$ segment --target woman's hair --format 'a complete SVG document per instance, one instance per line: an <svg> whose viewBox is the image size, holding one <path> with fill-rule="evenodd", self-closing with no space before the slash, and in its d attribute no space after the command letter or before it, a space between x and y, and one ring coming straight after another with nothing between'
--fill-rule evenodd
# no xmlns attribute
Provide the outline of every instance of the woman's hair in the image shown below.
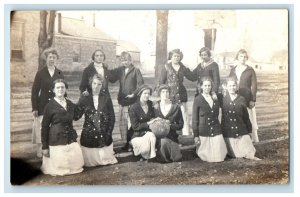
<svg viewBox="0 0 300 197"><path fill-rule="evenodd" d="M101 81L102 85L103 84L104 78L101 74L94 74L93 76L89 78L89 84L91 88L92 86L92 82L93 84L94 79L96 79L100 81Z"/></svg>
<svg viewBox="0 0 300 197"><path fill-rule="evenodd" d="M148 90L146 89L150 90L150 96L152 93L152 88L149 86L145 84L141 85L139 88L138 86L137 95L138 96L140 97L144 90Z"/></svg>
<svg viewBox="0 0 300 197"><path fill-rule="evenodd" d="M180 56L180 62L183 58L183 54L181 50L179 49L173 49L173 50L169 52L168 56L168 60L172 60L171 59L174 53L181 55Z"/></svg>
<svg viewBox="0 0 300 197"><path fill-rule="evenodd" d="M104 60L106 59L106 56L103 50L99 49L98 49L94 51L92 55L92 59L94 62L96 52L100 51L103 55L104 57L103 61Z"/></svg>
<svg viewBox="0 0 300 197"><path fill-rule="evenodd" d="M63 79L57 79L53 81L52 86L52 90L54 90L56 84L59 83L64 83L66 89L68 89L68 85L66 81ZM67 97L67 93L65 91L64 97Z"/></svg>
<svg viewBox="0 0 300 197"><path fill-rule="evenodd" d="M246 50L244 49L240 49L237 53L235 59L238 60L238 56L241 54L246 54L247 61L248 59L248 54Z"/></svg>
<svg viewBox="0 0 300 197"><path fill-rule="evenodd" d="M171 90L169 86L165 84L163 84L159 86L158 93L159 97L161 95L161 91L165 89L169 91L170 94Z"/></svg>
<svg viewBox="0 0 300 197"><path fill-rule="evenodd" d="M209 58L210 56L211 58L211 53L209 48L207 47L202 47L199 52L199 55L200 57L202 52L206 52Z"/></svg>
<svg viewBox="0 0 300 197"><path fill-rule="evenodd" d="M125 58L130 61L132 60L132 58L129 52L123 51L120 55L120 59Z"/></svg>
<svg viewBox="0 0 300 197"><path fill-rule="evenodd" d="M41 57L42 55L42 60L43 58L46 62L48 55L49 57L50 52L51 53L57 56L57 59L59 59L59 57L58 53L56 49L52 47L48 47L50 48L47 48L43 51Z"/></svg>
<svg viewBox="0 0 300 197"><path fill-rule="evenodd" d="M227 77L225 80L225 84L226 86L228 82L231 81L235 82L236 86L237 84L237 79L233 77Z"/></svg>
<svg viewBox="0 0 300 197"><path fill-rule="evenodd" d="M199 83L197 83L197 88L196 95L198 95L198 94L203 92L202 88L201 87L205 81L210 81L212 87L213 82L211 78L209 77L203 77ZM212 89L210 92L211 94Z"/></svg>

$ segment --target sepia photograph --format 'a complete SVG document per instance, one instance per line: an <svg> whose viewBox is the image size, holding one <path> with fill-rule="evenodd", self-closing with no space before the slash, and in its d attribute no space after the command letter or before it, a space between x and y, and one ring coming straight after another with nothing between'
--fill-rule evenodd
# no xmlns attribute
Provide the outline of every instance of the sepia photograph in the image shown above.
<svg viewBox="0 0 300 197"><path fill-rule="evenodd" d="M291 176L290 167L289 74L290 64L289 37L290 10L286 8L238 9L184 9L68 10L14 10L10 12L10 134L10 185L15 186L63 186L96 185L134 186L149 185L289 185Z"/></svg>

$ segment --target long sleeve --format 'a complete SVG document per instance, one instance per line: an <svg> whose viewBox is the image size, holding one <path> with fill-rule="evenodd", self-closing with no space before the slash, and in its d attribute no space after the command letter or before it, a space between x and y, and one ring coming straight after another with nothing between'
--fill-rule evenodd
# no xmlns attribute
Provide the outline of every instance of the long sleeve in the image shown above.
<svg viewBox="0 0 300 197"><path fill-rule="evenodd" d="M148 126L147 122L140 123L139 121L139 117L134 108L135 107L130 107L129 110L129 115L132 128L136 131L145 131L149 129L149 124Z"/></svg>
<svg viewBox="0 0 300 197"><path fill-rule="evenodd" d="M108 113L108 131L107 131L109 135L113 135L112 134L114 128L115 120L115 115L113 107L113 104L111 99L108 99L107 105Z"/></svg>
<svg viewBox="0 0 300 197"><path fill-rule="evenodd" d="M220 81L219 68L217 64L216 65L215 67L214 65L213 74L212 72L213 76L213 84L212 91L215 91L213 92L218 93L219 85L220 85Z"/></svg>
<svg viewBox="0 0 300 197"><path fill-rule="evenodd" d="M51 120L51 114L49 105L47 105L44 111L44 114L42 122L41 137L42 145L42 149L49 149L49 135Z"/></svg>
<svg viewBox="0 0 300 197"><path fill-rule="evenodd" d="M108 70L108 76L109 82L114 83L118 81L121 77L122 75L122 71L123 67L122 66L117 68L116 68L112 70Z"/></svg>
<svg viewBox="0 0 300 197"><path fill-rule="evenodd" d="M191 81L195 81L194 73L188 68L184 66L184 75L187 79Z"/></svg>
<svg viewBox="0 0 300 197"><path fill-rule="evenodd" d="M257 87L257 80L255 71L253 69L251 77L251 86L252 100L253 101L255 102L256 101Z"/></svg>
<svg viewBox="0 0 300 197"><path fill-rule="evenodd" d="M242 111L243 115L243 120L246 125L248 132L248 133L252 133L252 125L250 120L249 115L246 104L245 104L243 108L242 107L243 113Z"/></svg>
<svg viewBox="0 0 300 197"><path fill-rule="evenodd" d="M72 118L76 121L80 119L83 115L85 111L85 107L83 103L83 99L81 96L75 107L74 114L74 118Z"/></svg>
<svg viewBox="0 0 300 197"><path fill-rule="evenodd" d="M139 69L136 69L136 74L137 86L135 91L134 92L134 93L136 96L138 92L138 88L142 85L144 84L144 82L143 77Z"/></svg>
<svg viewBox="0 0 300 197"><path fill-rule="evenodd" d="M41 87L41 80L39 72L38 72L35 77L32 88L31 97L32 107L32 111L37 111L38 109L38 100L39 94Z"/></svg>
<svg viewBox="0 0 300 197"><path fill-rule="evenodd" d="M81 81L80 86L79 88L81 93L87 90L88 88L89 83L88 74L88 70L86 69L84 69L82 76L82 77Z"/></svg>
<svg viewBox="0 0 300 197"><path fill-rule="evenodd" d="M195 81L197 81L198 77L198 65L192 72L192 78L190 80L194 82Z"/></svg>
<svg viewBox="0 0 300 197"><path fill-rule="evenodd" d="M193 107L192 122L193 134L194 132L194 137L199 137L199 110L200 108L198 104L199 102L198 98L197 96L194 100Z"/></svg>
<svg viewBox="0 0 300 197"><path fill-rule="evenodd" d="M170 124L170 130L179 130L183 128L183 124L184 124L182 113L180 108L178 108L178 112L176 121L175 122Z"/></svg>
<svg viewBox="0 0 300 197"><path fill-rule="evenodd" d="M165 66L163 66L161 70L161 72L159 78L159 85L164 84L168 83L167 82L167 71Z"/></svg>

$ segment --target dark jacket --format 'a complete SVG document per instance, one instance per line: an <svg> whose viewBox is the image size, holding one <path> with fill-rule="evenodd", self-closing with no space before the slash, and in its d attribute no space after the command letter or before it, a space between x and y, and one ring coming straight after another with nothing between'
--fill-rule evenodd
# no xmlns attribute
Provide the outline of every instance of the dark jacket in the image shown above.
<svg viewBox="0 0 300 197"><path fill-rule="evenodd" d="M166 137L177 143L178 143L178 135L176 131L182 129L184 124L181 110L179 105L175 104L172 104L172 105L169 112L168 112L166 116L163 115L161 111L160 104L160 100L155 106L154 110L155 114L155 117L158 117L169 120L170 122L170 129L169 133Z"/></svg>
<svg viewBox="0 0 300 197"><path fill-rule="evenodd" d="M53 82L57 79L64 79L64 76L62 71L56 68L55 69L54 75L51 77L50 75L47 67L45 67L40 70L39 70L35 76L34 82L33 83L31 95L32 111L38 111L38 115L42 115L44 111L44 109L46 105L54 96L53 89L52 90Z"/></svg>
<svg viewBox="0 0 300 197"><path fill-rule="evenodd" d="M235 138L244 135L246 135L252 132L252 127L247 109L246 101L244 97L238 95L236 99L232 101L228 93L227 93L223 99L222 114L222 128L224 137L229 138Z"/></svg>
<svg viewBox="0 0 300 197"><path fill-rule="evenodd" d="M257 87L257 81L256 74L253 68L249 66L247 66L247 67L243 72L241 75L238 89L239 95L243 96L246 100L247 104L248 107L250 101L256 101ZM234 77L237 81L236 68L235 66L234 68L232 68L230 72L229 77Z"/></svg>
<svg viewBox="0 0 300 197"><path fill-rule="evenodd" d="M135 137L142 137L148 131L150 131L149 125L146 123L149 121L153 118L155 117L153 105L152 101L148 101L147 103L148 107L148 111L146 115L145 112L144 112L139 101L137 101L137 102L130 106L129 109L129 115L132 129L134 130L134 135L133 133L132 139Z"/></svg>
<svg viewBox="0 0 300 197"><path fill-rule="evenodd" d="M75 116L76 105L71 102L72 101L67 100L67 111L57 102L52 98L45 107L42 123L41 137L42 143L42 149L49 149L49 146L64 145L70 144L77 141L77 134L73 127L73 120L77 120Z"/></svg>
<svg viewBox="0 0 300 197"><path fill-rule="evenodd" d="M139 69L134 67L135 66L131 64L128 69L128 71L125 75L125 67L123 66L120 67L110 71L112 78L112 82L117 82L115 81L119 80L120 84L118 96L118 103L123 106L128 106L135 103L137 100L137 88L143 84L144 84L144 81L141 73ZM124 98L127 96L131 94L135 94L136 95L132 98Z"/></svg>
<svg viewBox="0 0 300 197"><path fill-rule="evenodd" d="M84 70L83 72L81 81L80 86L79 88L81 93L87 90L91 95L92 91L91 88L89 84L89 80L96 74L97 74L97 72L94 66L94 62L91 62ZM108 87L108 82L110 78L110 75L108 71L108 65L103 63L104 76L104 81L102 85L102 91L106 91L109 92Z"/></svg>
<svg viewBox="0 0 300 197"><path fill-rule="evenodd" d="M115 116L112 101L108 93L101 91L99 95L98 103L98 107L99 108L95 109L92 95L86 96L82 96L77 104L80 112L76 114L78 119L84 114L85 118L81 135L80 141L81 145L90 148L100 148L105 146L109 146L112 142L112 133L114 126L115 120Z"/></svg>
<svg viewBox="0 0 300 197"><path fill-rule="evenodd" d="M180 62L180 67L177 73L173 67L172 68L172 63L170 62L162 68L159 80L159 85L163 84L167 84L170 88L171 89L170 96L170 100L174 103L180 104L182 102L187 102L187 91L184 85L183 84L184 77L185 77L190 80L194 80L193 73Z"/></svg>
<svg viewBox="0 0 300 197"><path fill-rule="evenodd" d="M194 81L197 80L199 84L201 80L204 77L209 77L211 78L213 82L212 87L212 91L216 93L218 93L219 89L220 81L219 68L217 63L216 62L212 62L212 63L204 68L202 68L201 62L193 71L194 77Z"/></svg>
<svg viewBox="0 0 300 197"><path fill-rule="evenodd" d="M213 137L217 135L222 134L221 127L218 118L220 105L218 100L213 100L213 104L212 108L210 107L208 103L202 95L203 94L199 94L199 95L195 97L193 105L192 125L193 129L194 137L200 137L198 136L209 137Z"/></svg>

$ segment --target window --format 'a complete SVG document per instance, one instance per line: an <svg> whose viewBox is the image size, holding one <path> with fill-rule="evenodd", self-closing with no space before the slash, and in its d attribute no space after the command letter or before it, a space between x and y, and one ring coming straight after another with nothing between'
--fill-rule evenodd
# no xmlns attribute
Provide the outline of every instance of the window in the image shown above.
<svg viewBox="0 0 300 197"><path fill-rule="evenodd" d="M80 62L81 61L81 57L80 59L81 55L80 53L81 51L81 47L79 43L75 43L74 45L73 43L73 62Z"/></svg>
<svg viewBox="0 0 300 197"><path fill-rule="evenodd" d="M11 60L23 60L24 58L24 22L14 21L11 24L11 37L10 41L11 53Z"/></svg>

